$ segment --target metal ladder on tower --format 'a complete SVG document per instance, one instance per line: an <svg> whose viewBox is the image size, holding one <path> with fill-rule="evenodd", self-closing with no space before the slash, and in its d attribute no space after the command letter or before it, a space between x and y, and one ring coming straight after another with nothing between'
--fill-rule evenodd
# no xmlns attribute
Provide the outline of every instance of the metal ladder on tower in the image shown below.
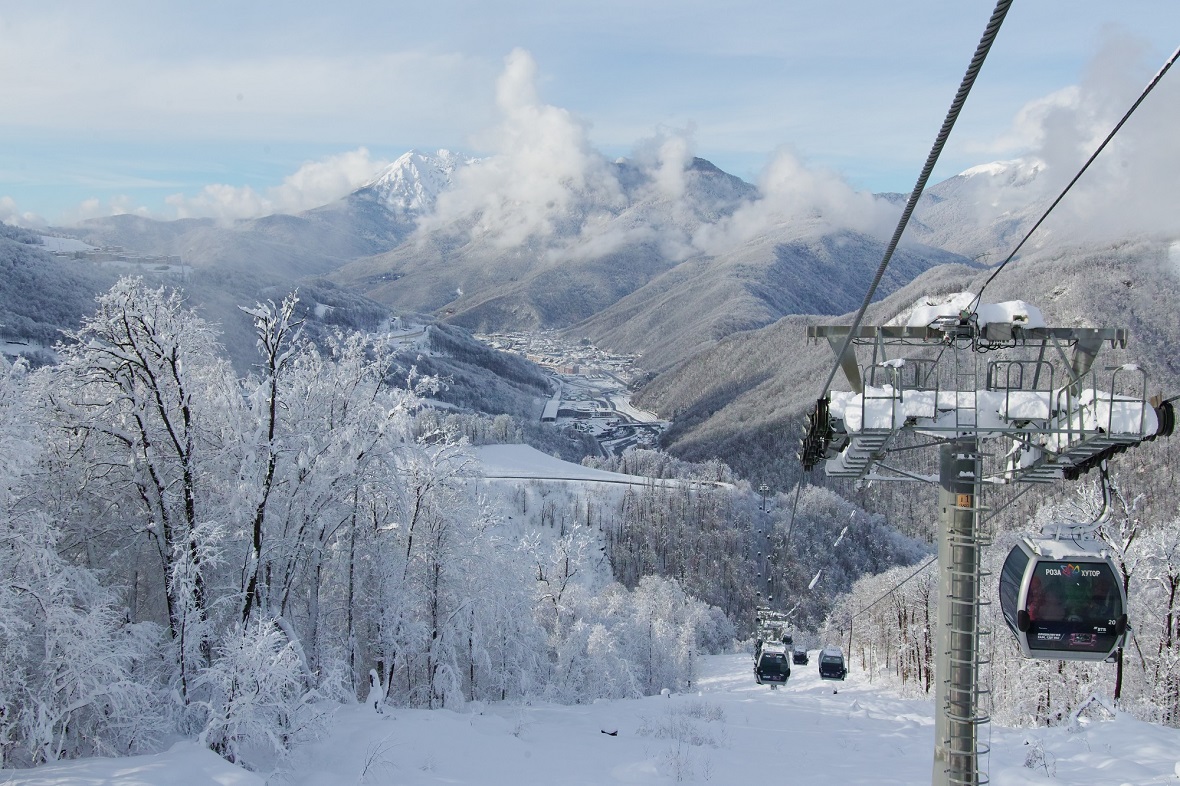
<svg viewBox="0 0 1180 786"><path fill-rule="evenodd" d="M990 745L981 741L981 731L991 720L990 658L984 645L994 631L982 626L984 610L991 605L978 589L992 574L982 568L982 553L992 543L991 530L980 518L989 509L980 503L981 484L977 482L975 494L956 500L956 509L970 514L972 524L968 532L950 534L950 544L954 557L950 564L942 567L949 579L950 592L947 599L953 617L947 623L952 636L958 640L957 652L968 651L969 655L957 659L951 651L946 654L950 670L943 676L947 700L942 708L950 722L951 733L944 743L952 755L971 755L976 762L990 753ZM973 775L963 778L947 775L950 783L978 786L989 783L985 768L977 765ZM986 457L976 454L977 465Z"/></svg>

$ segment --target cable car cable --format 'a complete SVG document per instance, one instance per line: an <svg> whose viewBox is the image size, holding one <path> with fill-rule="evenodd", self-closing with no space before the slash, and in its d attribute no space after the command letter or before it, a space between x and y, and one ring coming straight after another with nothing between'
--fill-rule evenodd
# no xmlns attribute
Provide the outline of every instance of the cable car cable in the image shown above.
<svg viewBox="0 0 1180 786"><path fill-rule="evenodd" d="M983 291L1016 254L1029 238L1039 227L1089 167L1155 87L1180 56L1180 47L1178 47L1140 94L1138 98L1126 112L1077 173L1007 257L992 273L981 287L979 292L966 310L973 313L981 302Z"/></svg>
<svg viewBox="0 0 1180 786"><path fill-rule="evenodd" d="M805 471L797 485L795 497L791 512L791 519L788 527L788 531L783 545L784 554L787 552L794 526L800 491L804 481L809 474Z"/></svg>
<svg viewBox="0 0 1180 786"><path fill-rule="evenodd" d="M839 360L844 356L887 267L946 142L1011 4L1011 0L998 0L941 127L884 255L858 312L821 390L821 397L826 396L839 366Z"/></svg>
<svg viewBox="0 0 1180 786"><path fill-rule="evenodd" d="M888 590L871 603L854 613L850 619L854 619L870 609L890 594L898 589L920 573L937 559L937 555L933 555L911 574ZM993 510L988 518L979 523L981 527L997 517L1000 512L1017 500L1033 486L1026 484L1022 490L1001 506Z"/></svg>

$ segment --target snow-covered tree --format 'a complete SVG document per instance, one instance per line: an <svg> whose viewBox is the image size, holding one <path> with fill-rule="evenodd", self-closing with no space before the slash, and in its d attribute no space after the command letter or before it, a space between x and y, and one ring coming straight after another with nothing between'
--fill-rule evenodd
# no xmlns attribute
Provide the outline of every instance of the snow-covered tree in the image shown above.
<svg viewBox="0 0 1180 786"><path fill-rule="evenodd" d="M15 368L0 357L0 766L33 764L68 757L102 754L125 754L142 750L156 740L161 716L159 694L153 689L159 631L149 623L130 625L112 592L101 586L92 570L65 562L57 551L60 534L31 491L38 479L36 470L45 436L31 422L31 408L25 399L25 368L21 362Z"/></svg>
<svg viewBox="0 0 1180 786"><path fill-rule="evenodd" d="M178 293L147 288L140 279L123 279L97 300L97 310L59 351L61 364L46 371L47 422L52 429L57 461L70 463L92 505L117 509L127 529L113 537L149 542L160 560L146 591L163 595L167 623L178 652L178 678L181 695L187 697L195 673L210 661L212 640L209 624L212 578L202 561L201 533L218 530L209 523L226 521L225 491L233 487L227 476L226 452L232 452L243 406L228 364L222 357L212 327L184 305Z"/></svg>
<svg viewBox="0 0 1180 786"><path fill-rule="evenodd" d="M313 737L318 730L322 715L311 706L314 696L305 689L301 664L291 641L271 621L255 618L239 630L233 631L222 640L212 666L202 671L196 683L205 697L201 702L206 712L205 724L199 735L199 741L232 762L251 764L268 763L286 754L292 745Z"/></svg>

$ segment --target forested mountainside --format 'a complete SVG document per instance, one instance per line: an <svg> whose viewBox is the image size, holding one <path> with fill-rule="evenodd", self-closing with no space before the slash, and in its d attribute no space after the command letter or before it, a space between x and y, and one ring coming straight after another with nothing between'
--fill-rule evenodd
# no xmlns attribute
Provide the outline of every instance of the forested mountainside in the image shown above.
<svg viewBox="0 0 1180 786"><path fill-rule="evenodd" d="M727 254L687 260L657 277L600 312L564 331L570 337L589 337L594 343L620 351L642 354L644 367L652 371L666 370L734 333L760 328L790 314L839 314L855 308L867 287L884 251L884 243L863 233L829 230L803 234L796 228L782 234L770 232ZM932 267L968 260L933 248L914 246L900 249L882 281L881 294L893 291Z"/></svg>
<svg viewBox="0 0 1180 786"><path fill-rule="evenodd" d="M300 295L295 312L305 334L325 347L338 331L376 333L391 326L390 309L325 279L311 278L279 285L274 278L245 271L211 268L158 270L152 265L93 262L48 254L40 245L0 238L0 263L5 285L0 288L0 340L6 340L4 354L27 357L34 365L54 362L53 345L65 340L95 308L95 298L110 288L121 275L138 275L151 285L177 288L183 298L214 326L219 342L242 376L252 372L257 363L256 335L245 307L261 301L280 301L295 289ZM440 379L434 400L470 411L535 418L551 389L547 376L526 359L492 350L461 329L438 323L430 317L404 314L401 320L418 328L407 331L417 338L400 342L393 352L397 366L388 374L391 382L404 385L411 373ZM568 455L581 439L550 441ZM35 233L26 233L24 241L40 239Z"/></svg>
<svg viewBox="0 0 1180 786"><path fill-rule="evenodd" d="M16 238L0 236L0 324L0 339L14 342L5 352L9 354L24 354L36 363L43 363L51 359L47 350L62 337L60 331L64 328L78 326L81 316L92 308L94 296L112 285L117 278L117 274L91 266L55 259L31 241L39 240L39 234L13 232L11 227L0 225L6 234Z"/></svg>
<svg viewBox="0 0 1180 786"><path fill-rule="evenodd" d="M703 481L722 466L693 467L654 460L665 480L627 476L613 483L487 480L469 441L519 439L510 417L484 418L423 406L443 381L415 372L404 387L388 384L389 375L406 372L396 347L382 336L343 330L313 342L296 298L250 306L258 356L252 375L239 377L219 348L214 327L171 291L128 278L116 283L58 352L57 363L35 370L0 359L0 511L13 547L0 553L0 626L21 632L1 646L3 764L27 766L60 758L150 750L171 734L193 735L231 761L259 765L315 734L327 701L353 700L379 679L381 701L424 707L541 696L569 702L652 693L692 679L694 659L727 646L765 593L808 595L799 622L818 626L834 596L862 574L912 562L926 553L925 545L896 534L886 522L823 490L808 492L795 516L759 509L759 497L744 483ZM842 519L857 523L840 550L824 549ZM526 390L535 380L529 366L516 364L503 374ZM822 585L806 579L817 564L826 572ZM249 704L238 700L246 682L253 686ZM401 337L423 340L429 326Z"/></svg>

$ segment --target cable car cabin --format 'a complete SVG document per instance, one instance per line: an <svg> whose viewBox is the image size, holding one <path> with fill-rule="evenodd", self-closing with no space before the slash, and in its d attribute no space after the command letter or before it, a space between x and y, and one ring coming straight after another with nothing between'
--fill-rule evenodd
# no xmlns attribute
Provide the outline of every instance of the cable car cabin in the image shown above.
<svg viewBox="0 0 1180 786"><path fill-rule="evenodd" d="M790 675L790 654L783 645L770 642L763 644L755 663L754 670L756 682L761 685L768 684L773 688L786 683Z"/></svg>
<svg viewBox="0 0 1180 786"><path fill-rule="evenodd" d="M821 679L832 680L844 680L847 675L847 668L842 651L838 648L825 648L820 651L819 662L819 674Z"/></svg>
<svg viewBox="0 0 1180 786"><path fill-rule="evenodd" d="M1126 596L1113 562L1097 542L1077 539L1023 538L1010 552L1003 565L1000 580L1000 603L1005 620L1015 635L1023 654L1033 658L1099 661L1109 659L1122 643L1127 625Z"/></svg>

